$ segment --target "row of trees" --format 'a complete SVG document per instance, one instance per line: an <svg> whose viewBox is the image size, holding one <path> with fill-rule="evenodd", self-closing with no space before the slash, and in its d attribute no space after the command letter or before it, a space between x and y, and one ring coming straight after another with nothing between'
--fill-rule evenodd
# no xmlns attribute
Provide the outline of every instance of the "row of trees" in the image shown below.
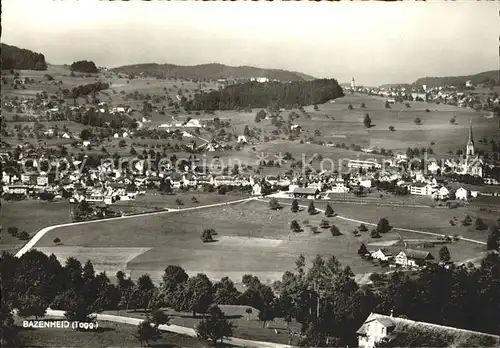
<svg viewBox="0 0 500 348"><path fill-rule="evenodd" d="M344 95L342 89L335 79L318 79L311 81L306 81L287 83L275 82L263 83L253 82L231 85L219 91L197 94L194 99L185 102L183 107L187 110L230 110L241 107L264 108L269 106L282 107L301 105L321 104Z"/></svg>
<svg viewBox="0 0 500 348"><path fill-rule="evenodd" d="M392 309L395 315L404 315L415 320L493 333L500 331L500 308L497 300L500 295L500 257L497 252L488 254L478 268L471 265L447 268L436 266L418 272L418 276L395 272L377 287L376 291L360 287L354 280L354 275L349 267L342 267L334 255L326 260L317 256L306 272L306 260L302 255L296 262L294 271L285 272L281 280L274 283L272 287L262 284L256 276L245 275L242 280L246 290L241 294L227 276L214 284L202 273L190 278L180 266L166 266L160 287L156 287L148 275L141 276L136 283L121 272L117 273L117 284L111 284L105 273L96 274L90 261L83 266L75 259L69 258L63 267L53 255L49 256L34 250L16 258L9 254L3 254L0 266L2 285L2 340L11 345L16 342L16 338L11 309L16 308L21 317L43 317L48 306L65 311L68 320L93 321L92 313L107 309L147 309L149 319L138 328L138 339L143 340L154 339L159 325L168 322L168 318L161 314L161 308L170 307L180 311L190 311L196 317L198 313L209 314L196 326L200 337L216 341L232 334L232 326L216 306L220 304L237 304L250 306L259 310L259 318L264 324L276 317L283 317L288 324L294 319L302 325L299 346L322 346L354 343L356 331L371 311L388 314Z"/></svg>
<svg viewBox="0 0 500 348"><path fill-rule="evenodd" d="M82 85L73 88L68 96L69 96L74 99L81 97L84 97L88 95L94 94L100 91L105 90L109 88L109 84L107 83L98 81L98 82Z"/></svg>

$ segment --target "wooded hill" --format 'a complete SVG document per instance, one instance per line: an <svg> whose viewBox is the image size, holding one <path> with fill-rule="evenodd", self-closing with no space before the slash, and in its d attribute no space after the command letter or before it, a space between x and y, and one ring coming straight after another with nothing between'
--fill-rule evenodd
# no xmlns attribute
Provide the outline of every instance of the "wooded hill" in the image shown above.
<svg viewBox="0 0 500 348"><path fill-rule="evenodd" d="M499 71L497 70L493 70L472 75L457 76L439 77L425 77L417 79L412 85L426 85L430 87L441 86L454 86L465 85L466 81L471 80L472 84L476 85L483 83L488 83L492 80L495 80L498 85Z"/></svg>
<svg viewBox="0 0 500 348"><path fill-rule="evenodd" d="M147 64L141 64L122 66L110 70L121 73L129 75L139 75L151 77L166 78L186 78L200 81L204 81L222 79L248 79L252 77L266 77L271 80L275 79L281 81L304 81L313 80L314 77L297 72L275 69L266 69L248 66L244 66L234 67L215 63L190 66L184 66L169 64L164 64L151 63Z"/></svg>
<svg viewBox="0 0 500 348"><path fill-rule="evenodd" d="M34 52L30 50L8 45L1 43L1 69L4 70L16 69L21 70L47 70L47 64L45 58L43 54Z"/></svg>
<svg viewBox="0 0 500 348"><path fill-rule="evenodd" d="M344 96L343 90L335 79L319 79L317 80L287 83L275 82L263 83L253 82L231 85L219 91L212 91L208 93L197 94L193 100L185 100L183 105L186 110L231 110L239 108L250 108L284 107L303 106L315 104L321 104L333 99Z"/></svg>

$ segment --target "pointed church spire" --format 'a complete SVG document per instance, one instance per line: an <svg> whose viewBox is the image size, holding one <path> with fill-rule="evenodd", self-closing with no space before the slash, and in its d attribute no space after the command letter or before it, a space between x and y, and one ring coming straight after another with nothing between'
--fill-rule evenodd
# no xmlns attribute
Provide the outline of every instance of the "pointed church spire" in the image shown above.
<svg viewBox="0 0 500 348"><path fill-rule="evenodd" d="M473 146L473 140L472 125L472 120L470 120L469 133L469 135L468 144L472 144Z"/></svg>

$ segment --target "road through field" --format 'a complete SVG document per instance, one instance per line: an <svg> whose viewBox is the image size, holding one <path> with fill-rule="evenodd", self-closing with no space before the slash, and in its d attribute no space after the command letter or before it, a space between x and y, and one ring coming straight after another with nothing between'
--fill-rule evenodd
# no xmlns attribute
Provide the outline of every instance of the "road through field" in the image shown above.
<svg viewBox="0 0 500 348"><path fill-rule="evenodd" d="M129 219L137 217L150 216L177 212L181 211L181 212L227 205L241 203L257 199L254 197L247 198L233 201L211 204L180 209L171 209L163 211L132 215L125 216L114 218L96 220L76 222L64 224L49 226L44 228L36 233L15 255L17 257L21 256L34 247L37 242L47 233L52 230L57 228L89 224L118 220Z"/></svg>

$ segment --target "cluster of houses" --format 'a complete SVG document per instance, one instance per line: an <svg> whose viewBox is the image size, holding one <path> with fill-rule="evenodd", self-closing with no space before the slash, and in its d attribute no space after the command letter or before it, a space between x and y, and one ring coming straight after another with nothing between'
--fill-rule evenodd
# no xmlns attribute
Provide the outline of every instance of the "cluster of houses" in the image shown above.
<svg viewBox="0 0 500 348"><path fill-rule="evenodd" d="M384 97L389 104L393 104L399 101L409 100L412 101L435 102L451 105L476 109L491 110L494 105L499 105L500 101L498 94L492 93L492 96L486 96L482 101L478 95L474 93L474 86L470 80L466 81L465 85L461 87L455 86L438 86L432 87L425 85L412 87L408 86L376 87L370 88L355 85L354 77L350 84L343 87L348 91Z"/></svg>

